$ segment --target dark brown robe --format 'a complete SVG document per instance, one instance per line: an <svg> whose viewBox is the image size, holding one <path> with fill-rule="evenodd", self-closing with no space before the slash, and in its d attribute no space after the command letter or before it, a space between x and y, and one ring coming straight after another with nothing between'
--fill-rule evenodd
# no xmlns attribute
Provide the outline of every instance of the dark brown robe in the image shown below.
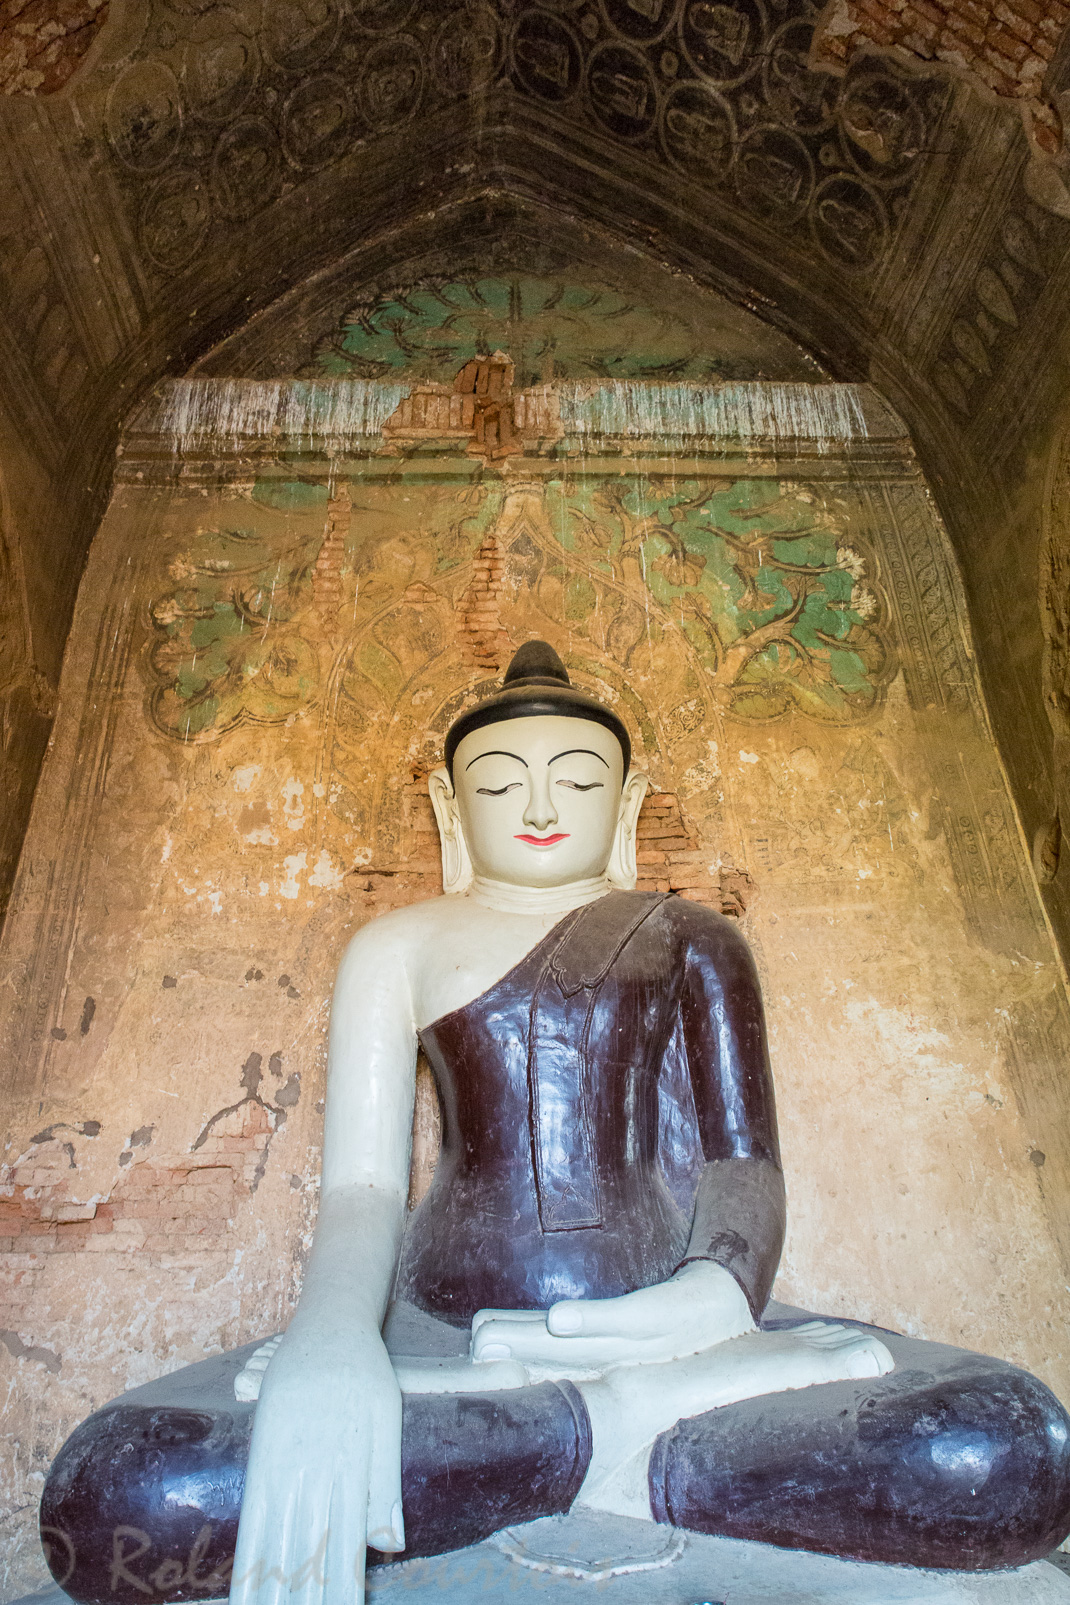
<svg viewBox="0 0 1070 1605"><path fill-rule="evenodd" d="M466 1326L479 1308L546 1309L558 1299L611 1297L665 1280L686 1260L704 1258L724 1264L740 1283L757 1318L764 1308L779 1260L785 1225L784 1193L760 991L752 957L736 926L717 913L676 897L614 891L568 915L514 968L474 1001L430 1024L420 1035L438 1087L443 1115L442 1147L432 1186L408 1224L398 1277L398 1296L453 1324Z"/></svg>

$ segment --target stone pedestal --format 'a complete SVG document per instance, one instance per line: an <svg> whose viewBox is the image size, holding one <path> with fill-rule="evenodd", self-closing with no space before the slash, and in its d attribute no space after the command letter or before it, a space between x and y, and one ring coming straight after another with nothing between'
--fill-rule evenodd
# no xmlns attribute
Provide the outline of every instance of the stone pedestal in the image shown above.
<svg viewBox="0 0 1070 1605"><path fill-rule="evenodd" d="M1015 1570L984 1573L933 1571L863 1564L737 1540L682 1533L661 1526L592 1512L576 1512L508 1529L485 1542L454 1553L376 1568L369 1574L367 1605L440 1605L443 1600L495 1605L736 1605L1070 1605L1070 1577L1043 1560ZM17 1601L12 1605L71 1605L68 1595L58 1588ZM206 1599L202 1605L226 1605Z"/></svg>
<svg viewBox="0 0 1070 1605"><path fill-rule="evenodd" d="M443 1599L480 1601L480 1605L596 1605L821 1605L1070 1605L1070 1579L1044 1560L1013 1571L981 1573L919 1570L862 1564L754 1543L682 1533L618 1517L576 1512L565 1517L552 1517L509 1530L484 1543L453 1554L379 1569L370 1579L367 1605L438 1605Z"/></svg>

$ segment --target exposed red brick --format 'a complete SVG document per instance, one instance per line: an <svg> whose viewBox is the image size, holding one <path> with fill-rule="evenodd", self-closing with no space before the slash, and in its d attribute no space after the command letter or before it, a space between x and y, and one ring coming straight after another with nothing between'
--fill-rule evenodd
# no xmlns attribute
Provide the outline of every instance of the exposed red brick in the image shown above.
<svg viewBox="0 0 1070 1605"><path fill-rule="evenodd" d="M1023 103L1034 140L1044 150L1056 150L1062 137L1060 120L1042 93L1044 72L1070 20L1070 7L1061 0L830 0L825 21L835 24L834 31L818 26L817 59L833 67L847 66L858 52L877 46L930 61L936 53L949 64L973 73L987 88L1000 96Z"/></svg>
<svg viewBox="0 0 1070 1605"><path fill-rule="evenodd" d="M1046 8L1037 0L1016 0L1012 6L1003 0L996 0L995 14L1009 26L1013 27L1016 15L1024 23L1029 25L1031 33L1046 14Z"/></svg>
<svg viewBox="0 0 1070 1605"><path fill-rule="evenodd" d="M1017 68L1032 53L1026 43L1001 26L997 26L989 30L986 40L985 53L1007 71L1006 64L1010 60Z"/></svg>
<svg viewBox="0 0 1070 1605"><path fill-rule="evenodd" d="M1028 47L1036 33L1035 19L1022 15L1020 9L1013 9L1003 0L995 0L994 13L999 22L1010 33L1016 36Z"/></svg>
<svg viewBox="0 0 1070 1605"><path fill-rule="evenodd" d="M335 488L328 505L327 529L312 575L313 603L324 624L329 627L341 605L343 591L342 568L351 515L351 500L348 482L343 481Z"/></svg>
<svg viewBox="0 0 1070 1605"><path fill-rule="evenodd" d="M941 36L941 43L960 50L964 46L983 47L985 40L985 31L983 27L963 16L952 16ZM964 58L967 52L963 50Z"/></svg>
<svg viewBox="0 0 1070 1605"><path fill-rule="evenodd" d="M493 671L498 671L509 650L509 641L501 623L499 610L504 571L504 554L496 537L492 534L486 539L476 555L471 583L460 604L458 619L458 635L467 656L478 666Z"/></svg>
<svg viewBox="0 0 1070 1605"><path fill-rule="evenodd" d="M77 69L107 17L109 0L0 0L0 93L25 95L50 94L63 87Z"/></svg>

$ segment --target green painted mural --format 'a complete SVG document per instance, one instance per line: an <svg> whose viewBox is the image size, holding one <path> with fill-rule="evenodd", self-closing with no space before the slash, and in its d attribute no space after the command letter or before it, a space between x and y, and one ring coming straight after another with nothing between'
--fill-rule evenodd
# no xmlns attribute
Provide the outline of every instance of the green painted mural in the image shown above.
<svg viewBox="0 0 1070 1605"><path fill-rule="evenodd" d="M149 660L156 685L151 700L152 722L165 734L187 741L215 737L243 722L278 723L310 701L319 679L315 650L295 625L310 596L313 567L323 539L323 512L328 500L326 487L316 484L271 481L255 486L248 499L249 525L201 531L170 563L169 578L176 583L152 604L151 615L156 637Z"/></svg>
<svg viewBox="0 0 1070 1605"><path fill-rule="evenodd" d="M248 494L248 526L199 531L171 559L172 587L153 604L152 715L158 729L181 740L210 740L244 721L279 723L318 699L340 674L339 737L357 751L371 719L386 717L444 653L459 653L456 624L477 553L489 538L501 548L504 620L524 629L567 630L579 664L585 637L620 665L622 697L633 659L676 642L721 714L766 722L795 710L817 720L845 725L875 708L892 667L886 610L873 556L846 534L847 514L803 486L766 480L655 482L630 474L556 476L520 485L494 476L446 486L416 473L400 493L389 483L357 481L334 490L298 481L263 482Z"/></svg>
<svg viewBox="0 0 1070 1605"><path fill-rule="evenodd" d="M638 558L647 592L664 614L675 614L720 696L724 710L742 718L772 719L795 707L815 718L844 723L873 709L891 662L886 640L886 611L873 575L874 559L836 532L835 521L808 490L767 480L742 480L720 490L695 480L666 491L641 480L615 479L547 489L549 517L565 548L581 558L585 572L618 569L629 555ZM574 599L578 617L588 604L585 596Z"/></svg>
<svg viewBox="0 0 1070 1605"><path fill-rule="evenodd" d="M388 379L404 375L450 382L466 360L503 348L514 358L519 384L583 378L710 380L737 377L738 363L717 358L678 312L651 307L614 290L582 282L517 274L506 277L475 277L458 282L426 277L418 284L370 299L347 313L340 330L319 344L315 368L321 375Z"/></svg>

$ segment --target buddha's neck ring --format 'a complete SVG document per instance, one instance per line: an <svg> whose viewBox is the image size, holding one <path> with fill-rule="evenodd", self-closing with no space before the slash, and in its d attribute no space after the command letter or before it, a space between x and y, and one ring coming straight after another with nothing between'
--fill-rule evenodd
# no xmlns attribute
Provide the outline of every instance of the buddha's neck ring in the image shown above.
<svg viewBox="0 0 1070 1605"><path fill-rule="evenodd" d="M573 881L563 885L546 887L523 886L475 876L465 894L482 906L502 912L530 913L535 915L567 912L572 909L599 899L614 889L606 874L595 877Z"/></svg>

